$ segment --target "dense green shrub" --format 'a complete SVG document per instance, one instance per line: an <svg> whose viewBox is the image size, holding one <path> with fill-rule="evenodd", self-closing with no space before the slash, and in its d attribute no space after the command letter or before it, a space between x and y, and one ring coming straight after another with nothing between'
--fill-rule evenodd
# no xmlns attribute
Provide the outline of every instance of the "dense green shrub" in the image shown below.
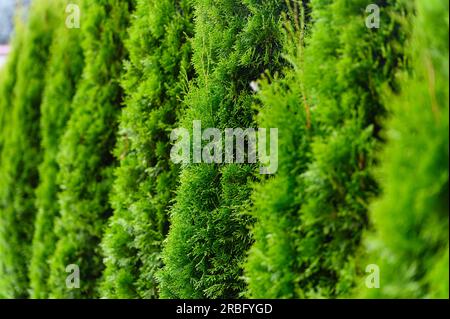
<svg viewBox="0 0 450 319"><path fill-rule="evenodd" d="M130 61L126 63L126 72L122 81L126 96L126 106L122 112L119 130L120 138L115 154L121 164L115 171L116 178L111 198L114 212L103 240L106 267L102 295L111 298L154 298L158 296L155 273L161 266L160 254L162 241L165 237L168 230L168 212L178 180L179 168L170 161L170 134L180 113L181 100L185 92L187 77L192 73L190 59L191 46L188 37L193 33L192 16L189 1L157 0L139 0L130 30L130 37L126 45L130 55Z"/></svg>
<svg viewBox="0 0 450 319"><path fill-rule="evenodd" d="M255 166L246 164L193 164L183 166L180 185L177 191L176 202L172 212L171 227L163 253L164 268L160 273L160 287L162 297L169 298L223 298L238 297L244 287L241 265L251 241L247 228L251 219L244 214L250 202L250 180L254 179ZM278 1L258 1L218 0L214 1L198 0L194 2L196 22L193 46L194 53L193 61L198 77L195 85L191 85L186 101L188 109L183 119L183 126L192 130L193 120L202 120L202 128L241 128L254 127L252 104L255 96L250 92L250 82L259 78L266 69L273 73L280 68L281 28L281 12L285 2Z"/></svg>
<svg viewBox="0 0 450 319"><path fill-rule="evenodd" d="M295 256L297 255L295 244L298 236L299 212L301 205L300 196L302 181L299 177L306 169L310 159L310 148L311 138L314 133L315 123L311 123L310 110L304 90L304 40L308 29L305 25L307 5L299 6L294 4L290 11L294 21L285 21L286 38L284 52L290 63L284 72L284 78L269 81L265 80L261 82L261 90L258 96L261 101L261 106L258 110L257 122L259 127L277 127L279 131L279 167L276 176L261 180L261 184L255 184L252 197L254 206L251 211L256 220L252 233L255 241L251 248L245 267L245 277L248 282L248 297L281 298L289 298L296 297L296 289L295 285L298 274L298 267Z"/></svg>
<svg viewBox="0 0 450 319"><path fill-rule="evenodd" d="M56 238L54 231L54 219L59 213L59 208L57 195L59 189L56 181L59 168L56 159L60 143L68 118L72 112L71 103L75 93L76 85L81 75L83 64L83 55L81 49L81 39L79 29L68 29L61 19L54 36L45 81L45 87L41 109L41 147L43 154L43 161L39 167L39 185L36 192L36 206L37 212L32 249L32 256L30 265L31 297L36 298L47 298L49 294L49 288L47 284L49 273L49 260L55 250ZM79 1L68 0L56 1L58 11L62 16L68 3L79 5Z"/></svg>
<svg viewBox="0 0 450 319"><path fill-rule="evenodd" d="M395 71L403 65L401 47L404 37L393 14L402 16L404 8L398 1L374 1L381 9L381 25L379 29L367 29L365 22L367 1L324 0L312 0L311 4L312 34L307 38L304 59L290 77L261 94L268 108L260 114L261 122L280 126L280 170L277 177L257 187L254 193L254 215L258 221L254 229L256 242L251 251L246 273L251 296L263 298L322 297L334 297L348 295L356 277L352 259L360 245L361 232L367 225L367 203L377 192L377 186L371 172L377 140L378 118L385 111L380 94L383 86L395 86Z"/></svg>
<svg viewBox="0 0 450 319"><path fill-rule="evenodd" d="M16 31L11 48L11 52L6 63L0 72L0 168L2 165L2 152L3 146L10 135L11 126L10 115L11 117L12 106L14 102L14 89L17 78L17 67L22 45L22 31L23 25L16 21L15 27ZM8 281L2 281L6 279L6 272L5 265L0 258L0 298L6 298L8 296L5 290L8 286ZM2 254L3 245L0 244L0 257ZM1 212L4 207L0 205L0 218L2 217ZM0 236L3 231L0 221Z"/></svg>
<svg viewBox="0 0 450 319"><path fill-rule="evenodd" d="M40 114L40 107L44 85L42 77L45 73L48 60L48 54L55 25L55 9L52 1L46 0L32 6L27 24L23 31L23 37L17 64L14 92L8 91L10 97L7 102L12 103L8 120L9 124L7 130L2 139L4 143L1 156L0 179L0 262L2 263L0 276L2 285L0 289L5 296L14 298L27 296L29 283L28 276L28 267L31 256L31 243L34 229L35 211L35 189L38 183L38 166L41 160L39 122ZM13 86L9 86L5 90L11 90Z"/></svg>
<svg viewBox="0 0 450 319"><path fill-rule="evenodd" d="M11 55L0 73L0 298L32 297L37 298L309 298L376 297L449 298L449 199L449 90L448 0L413 1L403 0L228 0L35 0L26 24L17 26ZM211 164L195 162L176 164L170 160L173 128L181 127L193 134L193 120L200 120L203 129L216 127L223 133L228 128L278 128L278 171L272 177L259 174L259 164ZM64 25L66 4L81 5L81 29L71 29ZM375 4L380 8L380 28L366 27L367 6ZM367 288L369 263L380 267L380 289ZM79 266L81 283L79 290L67 286L72 264Z"/></svg>
<svg viewBox="0 0 450 319"><path fill-rule="evenodd" d="M14 89L17 78L17 67L22 44L23 25L19 19L17 19L15 25L16 32L12 40L11 48L11 52L4 66L0 71L0 154L1 154L3 146L8 138L7 128L10 127L10 115L14 101ZM0 160L1 162L1 155Z"/></svg>
<svg viewBox="0 0 450 319"><path fill-rule="evenodd" d="M367 297L398 298L449 298L449 292L449 170L449 45L448 41L449 25L448 15L449 3L445 0L433 0L431 1L416 1L417 17L414 24L414 36L410 46L413 62L413 72L402 81L402 90L400 94L391 96L389 109L391 117L386 124L387 146L380 157L381 168L379 178L382 190L382 197L374 203L371 215L375 230L368 238L369 263L378 264L380 272L380 289L368 289L364 287L363 295Z"/></svg>
<svg viewBox="0 0 450 319"><path fill-rule="evenodd" d="M126 57L126 51L123 44L126 35L130 11L132 7L132 1L106 0L93 1L85 1L82 10L81 30L83 39L83 50L85 61L82 79L78 84L72 107L72 113L67 124L67 129L62 139L57 161L60 167L58 178L59 187L60 217L56 222L56 231L58 240L55 253L51 261L50 285L51 289L51 297L69 298L74 297L93 297L98 296L96 288L103 269L101 250L99 245L106 221L111 214L111 208L108 201L108 194L111 188L115 162L112 152L114 148L118 114L122 103L122 91L119 84L122 65L122 59ZM66 267L72 264L79 266L81 283L80 289L67 289L66 284Z"/></svg>
<svg viewBox="0 0 450 319"><path fill-rule="evenodd" d="M374 156L379 139L378 135L380 117L385 111L385 104L382 96L384 87L396 88L396 75L404 66L403 43L406 37L401 22L408 9L402 0L374 1L380 8L380 28L368 29L365 23L367 1L320 0L311 2L313 6L312 15L316 22L305 52L305 83L308 100L312 106L311 115L317 122L315 135L311 147L311 161L306 172L302 173L302 184L299 234L296 245L298 269L297 286L297 295L301 297L342 297L348 295L355 283L356 271L353 258L360 246L362 230L367 226L367 207L369 202L379 191L373 175Z"/></svg>

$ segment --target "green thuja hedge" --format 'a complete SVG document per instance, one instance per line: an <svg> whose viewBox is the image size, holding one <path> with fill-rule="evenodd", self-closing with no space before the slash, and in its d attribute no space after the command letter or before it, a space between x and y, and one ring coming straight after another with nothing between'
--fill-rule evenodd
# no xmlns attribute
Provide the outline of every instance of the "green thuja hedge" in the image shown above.
<svg viewBox="0 0 450 319"><path fill-rule="evenodd" d="M34 0L25 23L17 25L10 57L0 71L0 298L343 298L347 297L412 298L449 298L449 183L449 43L448 0L301 0ZM278 128L278 167L275 175L262 175L260 168L268 163L237 164L224 156L226 128ZM214 153L222 146L222 163L207 163L207 147L199 163L195 153L204 146L212 147L211 138L193 146L196 119L203 128L218 128L221 139L214 137ZM191 134L189 161L175 164L173 160L174 130L181 127ZM80 4L81 29L69 29L67 4ZM369 28L367 23L376 23L374 4L379 8L379 27ZM73 289L74 280L79 273L81 286ZM238 159L238 148L233 148L232 160ZM258 151L268 147L259 140ZM247 148L244 159L252 155Z"/></svg>
<svg viewBox="0 0 450 319"><path fill-rule="evenodd" d="M181 184L177 191L176 202L171 215L171 227L163 253L164 269L159 273L161 296L167 298L226 298L239 297L245 286L242 276L242 263L251 242L248 230L251 220L245 213L250 203L251 188L249 183L257 170L254 165L234 164L194 164L185 165L181 173ZM254 99L249 82L258 79L265 69L273 73L281 68L281 13L284 6L284 1L196 0L194 4L196 25L193 46L194 53L193 61L198 78L186 98L188 109L182 121L184 127L192 130L193 120L202 120L202 128L241 128L254 127L252 103Z"/></svg>
<svg viewBox="0 0 450 319"><path fill-rule="evenodd" d="M402 1L374 1L380 7L380 28L368 29L366 25L366 1L313 1L313 15L317 22L305 53L305 82L308 98L312 106L312 115L318 122L311 148L312 159L302 177L302 185L299 233L297 244L297 260L299 267L297 295L301 297L336 297L349 295L355 283L356 271L353 259L360 245L362 231L367 225L367 207L370 200L377 195L378 187L372 173L376 146L379 142L378 133L380 116L384 114L385 107L381 96L383 87L388 86L396 89L395 75L403 66L402 44L405 38L398 21L406 12Z"/></svg>
<svg viewBox="0 0 450 319"><path fill-rule="evenodd" d="M285 55L290 63L285 69L283 78L261 80L261 92L257 95L262 104L258 109L257 123L259 127L277 127L279 131L279 145L278 149L279 167L276 176L261 180L259 184L255 184L252 196L253 206L251 212L257 221L252 229L252 234L255 241L250 250L245 266L245 277L248 283L247 297L260 298L291 298L296 297L296 284L299 273L299 268L295 257L297 253L295 244L298 239L299 211L302 202L300 197L302 184L301 174L305 171L310 160L310 145L316 124L310 114L310 106L306 100L304 80L304 42L308 29L305 23L307 19L306 15L308 7L306 3L293 4L289 11L293 21L286 21L284 49Z"/></svg>
<svg viewBox="0 0 450 319"><path fill-rule="evenodd" d="M17 79L17 67L22 45L23 24L17 18L15 26L15 33L11 47L11 52L6 63L0 73L0 167L2 166L2 150L4 145L10 136L11 124L10 118L14 101L14 89ZM11 266L5 265L5 264L0 257L0 298L4 298L8 297L8 282L6 269ZM3 217L2 213L5 207L0 201L0 217L3 221ZM3 256L3 249L6 247L0 244L0 255ZM2 224L0 221L0 237L4 231L2 228ZM4 177L2 169L0 169L0 178ZM0 196L6 190L0 186L1 191Z"/></svg>
<svg viewBox="0 0 450 319"><path fill-rule="evenodd" d="M449 22L448 18L449 2L445 0L433 0L431 1L416 1L416 14L413 39L409 45L413 62L413 71L402 80L400 94L390 96L389 119L385 125L385 133L388 143L380 158L380 166L379 178L383 195L374 203L371 215L375 231L369 234L367 242L368 257L366 262L379 265L380 289L361 288L363 297L394 298L449 298L449 134Z"/></svg>
<svg viewBox="0 0 450 319"><path fill-rule="evenodd" d="M49 50L56 21L55 8L52 1L45 0L37 3L32 6L27 24L24 28L16 70L16 81L13 91L11 86L5 88L10 96L6 102L11 103L7 121L9 122L7 130L3 132L0 174L0 239L1 285L0 290L5 297L18 298L27 297L29 284L28 267L31 256L31 246L36 212L35 207L35 189L38 183L38 166L42 157L40 146L40 132L39 128L40 114L40 107L44 86L42 79L47 67Z"/></svg>
<svg viewBox="0 0 450 319"><path fill-rule="evenodd" d="M10 54L4 66L0 71L0 156L5 143L8 138L9 133L7 131L8 127L10 127L10 116L14 100L14 89L17 79L17 66L22 46L23 28L23 22L16 18L15 27L15 33L12 39ZM0 160L1 162L1 155Z"/></svg>
<svg viewBox="0 0 450 319"><path fill-rule="evenodd" d="M162 242L168 231L168 212L178 181L179 167L170 161L170 134L181 112L181 101L187 88L187 78L191 77L192 67L190 62L191 48L189 37L193 33L192 12L189 1L157 0L139 0L129 33L130 37L127 41L126 46L130 53L129 61L125 63L125 72L122 82L126 95L125 107L122 112L119 129L119 141L114 153L121 164L115 171L115 180L111 198L114 213L103 239L103 246L106 266L102 288L102 295L111 298L158 298L158 291L154 273L162 266L160 254Z"/></svg>
<svg viewBox="0 0 450 319"><path fill-rule="evenodd" d="M57 241L56 250L51 260L50 287L51 291L50 296L59 298L92 297L98 296L97 282L101 276L104 267L102 261L100 242L106 222L112 211L107 197L111 187L115 162L112 152L115 142L115 133L117 129L117 119L123 99L119 83L122 67L122 59L127 57L123 42L126 37L129 17L133 1L100 0L83 2L81 24L85 62L82 79L78 84L66 130L61 140L57 162L60 167L58 176L60 211L60 216L56 222ZM80 289L67 289L66 284L66 266L76 264L80 271Z"/></svg>
<svg viewBox="0 0 450 319"><path fill-rule="evenodd" d="M385 110L381 96L382 88L386 86L395 87L395 73L403 64L402 47L405 36L399 29L398 16L402 16L405 10L400 1L374 1L381 9L382 21L379 29L367 29L365 22L367 1L323 0L312 0L310 6L312 27L306 39L306 48L299 42L293 71L282 81L269 87L261 94L265 107L260 113L260 125L280 125L279 175L255 188L253 214L257 221L253 231L256 241L251 250L246 270L250 296L264 298L338 297L350 294L357 278L353 260L360 246L361 234L367 223L367 206L371 198L377 194L377 184L371 172L374 162L374 154L378 140L379 118ZM300 28L300 38L304 33L304 28Z"/></svg>
<svg viewBox="0 0 450 319"><path fill-rule="evenodd" d="M316 123L314 136L311 146L311 160L306 171L301 174L302 184L299 196L302 204L300 210L300 222L297 229L299 233L296 242L296 261L299 268L296 277L296 296L301 297L344 297L350 294L355 283L356 273L354 258L360 246L362 232L367 226L367 214L369 201L378 194L378 186L373 174L375 152L380 141L378 134L381 118L386 108L382 94L385 87L397 88L396 75L404 66L403 44L406 37L402 22L407 12L407 5L402 0L373 1L380 9L380 28L369 29L366 25L366 14L367 1L325 0L314 0L312 4L312 15L315 24L305 52L305 83L307 99L311 105L311 115Z"/></svg>
<svg viewBox="0 0 450 319"><path fill-rule="evenodd" d="M81 48L80 29L69 29L61 18L54 36L45 81L45 87L41 109L41 146L43 154L43 160L39 167L39 185L36 191L36 204L37 214L32 249L32 256L30 265L31 297L36 298L48 298L50 290L48 286L49 270L49 259L54 253L56 241L56 235L54 231L54 221L59 213L58 194L59 188L56 180L58 175L59 167L56 160L61 138L65 130L67 121L72 112L71 104L83 67L83 56ZM56 1L58 13L62 16L69 1ZM79 5L79 1L71 1L69 3Z"/></svg>

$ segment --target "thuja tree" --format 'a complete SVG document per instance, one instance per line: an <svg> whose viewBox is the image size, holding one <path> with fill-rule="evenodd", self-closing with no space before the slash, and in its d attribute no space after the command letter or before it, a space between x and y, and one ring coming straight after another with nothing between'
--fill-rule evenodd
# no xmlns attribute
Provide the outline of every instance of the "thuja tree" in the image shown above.
<svg viewBox="0 0 450 319"><path fill-rule="evenodd" d="M13 38L13 41L11 45L11 52L6 63L3 67L0 73L0 167L3 165L1 163L2 159L1 153L6 140L10 137L11 124L10 117L14 100L14 89L17 78L17 67L22 45L23 26L17 19L16 24L16 32ZM0 298L5 298L9 295L7 287L8 281L5 275L6 271L5 265L0 258L0 261L0 287ZM2 218L2 211L4 208L0 201L0 218ZM3 247L0 243L0 256L3 255L2 251ZM3 171L0 169L0 173L3 174ZM0 225L0 232L3 231ZM1 174L0 178L4 176Z"/></svg>
<svg viewBox="0 0 450 319"><path fill-rule="evenodd" d="M171 227L163 253L164 269L159 273L161 294L165 298L224 298L239 297L245 285L242 276L241 266L251 242L247 227L250 223L250 217L244 214L250 202L250 183L256 170L254 166L242 164L209 164L191 163L184 166L180 177L181 183L177 191L176 202L171 214ZM186 101L188 107L182 123L185 128L192 129L193 120L201 120L203 128L243 128L254 127L252 104L255 98L250 89L250 82L259 78L265 70L273 72L280 68L281 26L281 13L284 1L258 1L218 0L212 1L198 0L194 1L196 24L193 45L194 54L193 61L198 77L196 83L191 86Z"/></svg>
<svg viewBox="0 0 450 319"><path fill-rule="evenodd" d="M6 140L8 139L8 134L7 129L10 122L9 116L11 112L14 101L14 89L17 78L17 66L22 44L23 26L20 20L16 20L15 34L12 39L11 50L7 60L0 73L0 156ZM0 160L1 162L1 155Z"/></svg>
<svg viewBox="0 0 450 319"><path fill-rule="evenodd" d="M55 9L52 1L40 1L32 6L29 15L29 20L23 31L21 50L17 63L17 75L14 91L9 93L12 108L8 117L9 128L3 138L4 143L2 151L0 174L1 181L0 190L0 253L2 286L0 290L6 297L17 298L27 297L29 284L28 275L28 267L31 256L31 243L34 230L35 211L35 189L38 183L38 166L41 159L39 126L40 108L44 86L43 76L46 70L49 50L55 25Z"/></svg>
<svg viewBox="0 0 450 319"><path fill-rule="evenodd" d="M130 56L122 82L126 95L125 107L120 118L119 141L115 151L116 158L120 161L120 166L115 171L115 180L111 200L114 212L103 239L103 246L106 266L102 288L102 295L109 298L156 298L158 294L155 273L161 266L160 254L162 242L168 230L168 212L177 184L179 169L170 159L170 136L181 110L180 106L191 71L190 55L191 49L189 37L193 32L192 13L189 1L155 0L139 0L129 33L130 37L126 44Z"/></svg>
<svg viewBox="0 0 450 319"><path fill-rule="evenodd" d="M378 118L385 111L380 94L384 86L395 86L395 73L402 63L401 45L404 37L399 30L399 25L391 14L402 15L403 9L396 1L383 1L375 2L381 10L382 22L379 29L368 29L365 22L366 1L314 0L310 3L312 27L303 51L301 41L297 47L298 52L294 70L279 84L275 83L261 93L268 110L260 114L261 123L280 123L279 175L256 188L254 195L255 206L253 212L257 220L254 230L255 240L246 267L250 296L263 298L335 297L350 294L356 275L352 258L360 246L361 233L367 224L367 203L377 192L377 186L372 176L373 154L377 142ZM300 39L304 32L300 29Z"/></svg>
<svg viewBox="0 0 450 319"><path fill-rule="evenodd" d="M378 142L379 120L385 111L385 104L381 96L385 87L397 88L396 75L404 65L403 44L406 36L401 24L407 12L404 2L395 0L373 2L380 10L379 28L366 11L367 1L325 0L311 0L314 26L305 51L305 84L307 100L311 105L311 115L315 124L313 140L311 144L311 160L301 178L299 222L293 229L299 233L295 241L296 255L296 274L293 294L298 297L335 297L348 295L355 284L356 272L354 258L360 246L362 232L367 225L367 204L379 191L373 176L374 154ZM369 29L373 21L376 28Z"/></svg>
<svg viewBox="0 0 450 319"><path fill-rule="evenodd" d="M259 184L255 184L252 197L254 205L251 210L251 214L255 217L256 222L252 228L252 234L255 241L251 248L245 266L245 277L248 282L247 296L259 298L297 298L296 285L299 269L295 256L299 253L295 244L299 235L298 228L300 219L299 212L301 205L300 195L303 184L300 177L305 171L310 160L310 145L316 124L311 122L316 118L311 116L310 106L306 98L304 79L304 40L307 33L306 21L307 3L294 3L289 8L289 14L290 20L285 20L285 32L284 53L290 63L285 69L283 78L273 79L269 78L261 81L261 90L258 95L261 105L258 109L257 123L259 127L277 127L279 131L278 150L279 167L276 176L268 178L263 178Z"/></svg>
<svg viewBox="0 0 450 319"><path fill-rule="evenodd" d="M96 288L103 269L102 257L99 244L107 219L111 214L111 208L108 201L108 194L110 190L115 162L112 152L115 142L115 131L117 127L117 118L122 102L122 91L119 85L122 61L126 54L123 43L127 30L132 1L101 0L93 2L87 0L82 8L81 25L85 63L82 79L78 84L66 130L61 140L57 162L59 166L58 181L61 191L58 196L60 204L60 216L56 222L57 244L51 263L50 281L51 297L67 298L76 297L93 297L98 295ZM66 284L66 268L70 264L68 270L75 272L78 266L81 284L79 289L67 289Z"/></svg>
<svg viewBox="0 0 450 319"><path fill-rule="evenodd" d="M72 112L71 105L75 90L83 68L83 56L81 48L81 39L79 29L69 29L61 18L51 48L51 56L47 67L46 82L41 109L41 146L43 154L43 160L39 167L39 184L36 194L36 202L37 214L32 249L32 256L30 266L31 298L47 298L49 294L48 280L50 267L49 260L55 250L56 236L54 232L54 221L59 212L59 208L57 195L59 189L56 181L59 168L56 160L60 142L68 119ZM56 1L58 11L62 17L68 3L66 0ZM79 5L79 1L75 2L71 0L70 3Z"/></svg>
<svg viewBox="0 0 450 319"><path fill-rule="evenodd" d="M383 195L374 204L371 216L374 222L375 231L368 236L369 257L366 262L379 266L370 271L379 271L379 289L369 289L364 285L363 296L387 298L449 298L449 292L449 197L449 59L448 35L449 29L448 15L449 3L444 0L416 1L417 17L413 20L414 35L410 45L414 71L401 82L401 93L391 97L390 117L386 125L387 146L380 157L380 182ZM367 274L368 287L373 287L377 280L373 274Z"/></svg>

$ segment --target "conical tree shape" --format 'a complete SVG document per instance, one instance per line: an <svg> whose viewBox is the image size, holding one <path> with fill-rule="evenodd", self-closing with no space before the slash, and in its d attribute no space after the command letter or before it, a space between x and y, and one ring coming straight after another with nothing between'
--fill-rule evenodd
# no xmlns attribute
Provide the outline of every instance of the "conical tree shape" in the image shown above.
<svg viewBox="0 0 450 319"><path fill-rule="evenodd" d="M250 183L258 169L253 165L243 164L204 164L193 163L184 166L181 175L181 184L177 191L176 202L172 212L171 227L163 253L164 269L159 273L162 298L238 298L245 285L242 279L242 263L252 240L247 230L251 220L245 213L250 202ZM264 71L274 72L280 69L281 27L281 13L285 3L282 1L198 0L194 1L196 24L193 46L194 54L193 61L198 77L196 84L192 86L186 100L188 107L182 126L192 131L193 120L200 120L203 128L243 128L254 127L252 104L255 99L250 87L251 81L258 79Z"/></svg>
<svg viewBox="0 0 450 319"><path fill-rule="evenodd" d="M95 2L83 1L81 27L85 65L82 79L78 85L66 131L62 139L57 162L60 167L58 180L61 190L59 197L61 215L56 224L58 240L55 253L51 261L51 272L50 277L51 297L60 298L98 297L97 282L103 270L100 242L106 222L112 211L107 198L111 188L115 163L112 153L115 143L115 134L118 124L118 116L123 99L119 84L122 67L122 60L127 56L123 42L126 37L129 17L133 1L100 0ZM66 279L71 273L76 275L77 266L79 270L80 285L78 289L68 285ZM76 285L76 279L71 283Z"/></svg>
<svg viewBox="0 0 450 319"><path fill-rule="evenodd" d="M49 261L54 252L56 243L56 235L54 231L54 221L59 213L57 176L59 169L56 159L61 139L72 111L71 105L78 81L80 79L84 61L81 46L80 29L75 28L69 29L65 23L60 23L55 34L51 48L51 54L47 69L45 89L41 109L41 146L44 158L39 167L39 184L36 194L36 202L37 214L32 249L32 256L30 265L31 293L31 298L48 298L49 294L48 280L50 271ZM64 12L68 4L79 5L80 1L57 0L56 2L58 12Z"/></svg>
<svg viewBox="0 0 450 319"><path fill-rule="evenodd" d="M122 82L126 95L125 107L122 112L119 130L120 137L115 153L121 165L115 171L115 180L111 200L114 210L114 214L103 239L103 245L106 267L102 289L102 295L109 298L157 298L158 294L155 272L162 266L160 255L162 242L168 232L168 212L178 180L179 167L170 161L170 136L181 110L181 101L185 93L187 78L192 73L190 60L191 46L188 38L193 32L192 15L189 1L157 0L139 0L129 33L130 37L126 46L131 55Z"/></svg>
<svg viewBox="0 0 450 319"><path fill-rule="evenodd" d="M41 160L39 123L40 119L40 107L44 87L43 74L45 74L53 32L57 21L53 1L45 0L34 3L30 10L27 24L23 31L21 50L17 64L16 84L11 96L12 108L8 118L9 128L3 138L4 143L1 156L0 179L0 263L2 263L0 276L2 285L0 290L5 297L16 298L23 298L28 296L28 268L31 257L31 245L34 229L36 211L35 206L35 189L38 184L38 166Z"/></svg>
<svg viewBox="0 0 450 319"><path fill-rule="evenodd" d="M382 192L381 198L374 203L371 215L375 231L369 234L367 242L369 253L366 263L378 266L379 274L379 290L372 286L377 283L373 273L367 273L362 290L362 296L375 298L449 298L449 111L449 22L448 18L449 2L445 0L418 1L416 3L416 17L413 24L413 39L409 45L413 62L413 71L401 82L401 93L390 97L390 117L385 126L385 133L388 143L380 158L380 171L379 176Z"/></svg>

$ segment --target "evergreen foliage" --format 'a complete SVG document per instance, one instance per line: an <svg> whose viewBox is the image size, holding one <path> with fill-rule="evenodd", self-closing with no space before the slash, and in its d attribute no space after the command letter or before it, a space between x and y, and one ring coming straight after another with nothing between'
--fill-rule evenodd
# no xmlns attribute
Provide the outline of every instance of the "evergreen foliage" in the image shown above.
<svg viewBox="0 0 450 319"><path fill-rule="evenodd" d="M401 84L402 89L400 94L391 96L389 109L390 117L385 126L387 144L380 157L380 166L379 178L383 195L374 203L371 215L375 230L369 234L367 242L368 257L367 263L378 264L380 272L380 289L371 289L363 288L362 295L366 297L391 298L449 298L449 170L449 42L448 1L442 0L416 1L416 14L413 39L409 46L413 62L413 69L411 74L405 76Z"/></svg>
<svg viewBox="0 0 450 319"><path fill-rule="evenodd" d="M253 195L255 205L252 213L258 221L253 230L256 242L251 250L246 272L250 296L262 298L290 298L333 297L349 295L357 277L353 259L360 245L362 231L367 226L367 206L371 198L377 194L377 184L372 174L380 115L384 113L384 105L381 96L381 89L386 86L395 87L395 74L403 63L401 46L405 38L394 15L403 15L405 10L400 1L374 1L381 8L382 24L381 29L367 29L365 22L366 1L324 0L311 0L311 28L304 51L299 43L299 61L289 76L274 87L269 87L263 96L267 109L260 113L261 125L278 125L280 133L279 173L277 177L257 187Z"/></svg>
<svg viewBox="0 0 450 319"><path fill-rule="evenodd" d="M449 4L447 0L267 0L39 0L16 23L11 52L0 72L0 298L334 298L357 297L394 298L449 298L449 121ZM272 175L261 175L260 163L231 163L225 154L229 129L278 129L277 172ZM173 163L174 128L190 131L190 162ZM68 4L81 6L81 28L70 29ZM198 146L194 121L201 121L202 129L217 128L221 137L202 135ZM223 163L206 163L206 144ZM371 27L379 7L379 27ZM241 151L234 147L232 156L234 162ZM257 152L268 147L259 139ZM70 287L79 275L80 287ZM193 154L200 149L203 161ZM248 147L252 136L243 138ZM243 157L250 159L249 147Z"/></svg>
<svg viewBox="0 0 450 319"><path fill-rule="evenodd" d="M0 260L2 264L0 268L1 288L2 294L11 298L24 298L28 296L29 279L28 274L28 267L31 256L31 244L34 230L35 212L35 189L38 183L38 166L42 157L39 126L41 101L44 88L42 77L46 70L53 31L57 20L55 16L55 9L52 1L43 0L33 6L26 26L24 27L16 69L16 81L13 91L11 86L5 88L10 96L4 101L11 104L11 109L7 120L9 124L3 134L3 144L1 157L0 178Z"/></svg>
<svg viewBox="0 0 450 319"><path fill-rule="evenodd" d="M181 183L177 191L176 202L172 212L171 227L163 253L164 267L160 274L161 295L165 298L238 298L245 285L242 279L242 263L251 242L248 230L251 219L245 213L249 204L251 189L249 182L254 179L254 166L246 164L190 164L183 168L180 179ZM280 1L194 0L196 22L193 46L194 53L193 62L198 76L197 81L191 88L186 99L188 109L183 119L184 127L191 129L193 120L201 120L204 128L212 127L220 129L254 127L252 104L255 96L250 92L250 82L259 78L266 69L272 74L280 69L281 29L281 13L285 3Z"/></svg>
<svg viewBox="0 0 450 319"><path fill-rule="evenodd" d="M31 298L48 298L50 290L47 283L50 269L49 261L55 250L56 236L54 232L54 221L59 213L57 176L59 168L56 160L61 138L64 132L67 122L72 112L71 104L83 67L83 56L81 48L81 39L79 29L68 29L61 19L54 36L50 52L51 56L48 63L43 100L41 106L41 147L43 154L43 160L39 167L39 185L36 191L36 206L37 212L32 249L32 256L30 265L31 293ZM62 15L65 11L67 4L79 4L80 1L61 1L56 2L58 12Z"/></svg>
<svg viewBox="0 0 450 319"><path fill-rule="evenodd" d="M11 125L11 121L10 119L12 111L12 107L14 102L14 89L17 79L17 67L22 45L22 31L23 26L17 19L16 24L17 35L13 38L12 48L11 52L5 65L1 71L0 69L0 168L2 165L2 150L5 143L8 139L10 135ZM0 298L4 298L8 297L7 288L8 282L5 275L7 273L5 266L9 267L2 262L1 257L0 258L0 272L3 276L0 275ZM1 213L4 208L0 202L0 218L3 218ZM3 255L2 250L5 246L0 245L0 257ZM0 221L0 236L3 231Z"/></svg>
<svg viewBox="0 0 450 319"><path fill-rule="evenodd" d="M13 39L13 43L11 45L11 52L4 67L0 71L0 155L5 142L8 137L7 128L10 127L10 116L14 99L14 89L17 79L17 67L22 45L22 41L23 27L22 22L18 19L16 19L16 35ZM1 155L0 160L1 162Z"/></svg>
<svg viewBox="0 0 450 319"><path fill-rule="evenodd" d="M370 201L378 192L378 185L373 176L374 156L379 140L378 136L380 117L386 111L382 95L384 86L396 89L396 75L404 66L403 43L406 37L399 21L408 11L402 0L374 1L380 9L380 28L368 29L365 22L367 1L319 0L312 2L312 15L316 22L305 52L305 82L307 98L312 106L311 115L317 122L315 135L311 145L311 160L306 171L301 175L302 185L299 233L296 245L297 261L299 268L297 280L297 296L302 297L328 297L349 296L355 283L356 273L354 258L360 246L362 232L367 225L367 208Z"/></svg>
<svg viewBox="0 0 450 319"><path fill-rule="evenodd" d="M101 294L110 298L157 298L158 294L155 273L161 266L160 254L162 242L168 231L168 212L178 181L179 167L170 161L170 134L176 123L181 111L181 100L185 94L187 77L192 75L190 59L191 49L189 38L193 31L192 12L189 1L157 0L139 0L129 32L131 38L125 43L130 55L122 82L126 95L125 107L122 112L119 130L120 139L115 154L121 165L115 171L115 180L111 198L114 212L103 240L103 246L106 266Z"/></svg>
<svg viewBox="0 0 450 319"><path fill-rule="evenodd" d="M97 284L103 270L101 250L99 246L106 222L112 210L108 200L108 194L111 188L115 160L112 154L119 113L123 99L119 83L122 67L122 59L126 57L126 51L123 44L126 34L132 1L105 0L83 2L82 12L83 16L81 29L83 40L83 50L85 62L82 79L78 84L72 107L72 112L64 135L61 140L61 145L57 160L60 169L58 174L60 211L60 216L56 222L57 243L55 252L51 260L51 268L49 282L51 291L50 296L56 298L82 298L98 296ZM67 289L66 284L66 267L73 264L79 266L81 283L80 289Z"/></svg>
<svg viewBox="0 0 450 319"><path fill-rule="evenodd" d="M279 167L276 176L264 179L254 185L252 200L254 205L251 212L257 221L252 229L254 241L245 265L245 277L248 283L247 297L266 298L291 298L296 297L296 286L298 267L295 256L297 255L295 244L298 240L299 210L301 206L301 193L302 181L299 177L305 171L310 160L310 146L316 124L311 122L310 107L306 99L304 80L304 42L308 29L306 25L307 4L294 4L289 9L291 21L285 20L285 32L284 53L290 63L285 69L283 78L271 79L263 79L260 84L261 90L258 95L261 105L258 109L257 123L259 127L279 127L279 147L278 151Z"/></svg>

